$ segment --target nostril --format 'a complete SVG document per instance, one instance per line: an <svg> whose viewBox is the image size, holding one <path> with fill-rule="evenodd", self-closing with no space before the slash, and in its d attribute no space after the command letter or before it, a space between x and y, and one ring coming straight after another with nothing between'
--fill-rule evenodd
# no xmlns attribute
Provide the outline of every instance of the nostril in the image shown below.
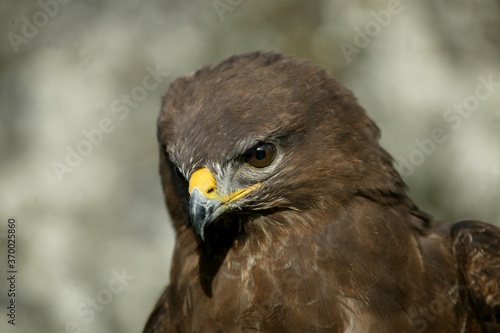
<svg viewBox="0 0 500 333"><path fill-rule="evenodd" d="M189 194L197 187L201 194L208 195L215 195L217 190L216 181L214 177L210 171L206 168L202 168L193 172L189 178Z"/></svg>

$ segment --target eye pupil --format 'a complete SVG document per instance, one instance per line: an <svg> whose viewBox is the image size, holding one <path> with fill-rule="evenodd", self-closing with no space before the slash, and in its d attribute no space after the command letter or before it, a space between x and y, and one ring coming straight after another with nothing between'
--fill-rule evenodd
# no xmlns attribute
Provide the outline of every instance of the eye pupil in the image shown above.
<svg viewBox="0 0 500 333"><path fill-rule="evenodd" d="M255 154L255 158L258 160L264 160L266 157L266 151L264 150L260 147L256 149Z"/></svg>
<svg viewBox="0 0 500 333"><path fill-rule="evenodd" d="M263 168L269 166L273 162L275 157L276 149L274 145L269 143L259 143L259 144L248 150L243 156L246 163L254 167L259 168Z"/></svg>

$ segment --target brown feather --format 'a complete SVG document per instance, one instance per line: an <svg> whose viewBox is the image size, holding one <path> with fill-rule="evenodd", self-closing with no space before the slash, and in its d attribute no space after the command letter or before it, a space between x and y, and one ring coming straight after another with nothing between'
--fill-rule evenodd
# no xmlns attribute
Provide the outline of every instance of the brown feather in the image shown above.
<svg viewBox="0 0 500 333"><path fill-rule="evenodd" d="M461 278L464 284L467 294L463 296L464 300L469 302L471 307L473 307L478 317L483 324L486 332L500 332L500 230L486 223L474 221L462 221L454 225L451 232L453 239L453 251L456 256Z"/></svg>

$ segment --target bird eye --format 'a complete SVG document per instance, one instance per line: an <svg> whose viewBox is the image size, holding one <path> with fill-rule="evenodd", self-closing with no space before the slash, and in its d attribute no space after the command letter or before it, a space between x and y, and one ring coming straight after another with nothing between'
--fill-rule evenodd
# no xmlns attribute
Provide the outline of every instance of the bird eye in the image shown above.
<svg viewBox="0 0 500 333"><path fill-rule="evenodd" d="M243 155L245 162L254 167L259 168L263 168L269 166L274 160L276 152L276 149L274 145L269 143L260 143L254 147L250 149Z"/></svg>
<svg viewBox="0 0 500 333"><path fill-rule="evenodd" d="M174 167L174 171L178 178L179 177L181 179L185 179L184 175L183 174L179 168L175 166Z"/></svg>

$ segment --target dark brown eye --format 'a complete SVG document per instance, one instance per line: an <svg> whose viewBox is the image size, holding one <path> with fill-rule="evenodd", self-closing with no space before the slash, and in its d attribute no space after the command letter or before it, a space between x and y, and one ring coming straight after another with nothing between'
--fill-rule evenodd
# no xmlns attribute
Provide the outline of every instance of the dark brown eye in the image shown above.
<svg viewBox="0 0 500 333"><path fill-rule="evenodd" d="M179 168L174 166L174 171L178 178L179 177L181 179L185 180L185 178L183 174Z"/></svg>
<svg viewBox="0 0 500 333"><path fill-rule="evenodd" d="M269 143L260 143L254 147L250 149L243 155L245 162L254 167L259 168L263 168L269 166L274 160L276 152L276 149L274 145Z"/></svg>

